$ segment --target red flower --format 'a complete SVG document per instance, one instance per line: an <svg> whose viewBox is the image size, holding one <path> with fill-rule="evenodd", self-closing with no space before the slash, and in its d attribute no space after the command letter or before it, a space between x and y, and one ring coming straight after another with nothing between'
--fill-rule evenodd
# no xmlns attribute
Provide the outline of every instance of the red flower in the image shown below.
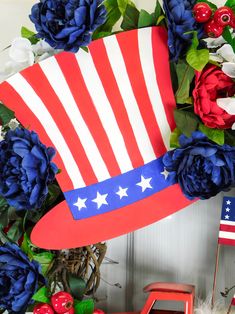
<svg viewBox="0 0 235 314"><path fill-rule="evenodd" d="M235 115L231 115L218 106L216 102L217 98L221 98L230 97L234 96L235 92L235 84L233 80L222 72L220 68L214 65L209 65L201 72L196 72L195 87L193 91L194 105L194 110L197 115L199 115L203 123L208 127L213 128L226 129L231 127L235 121Z"/></svg>

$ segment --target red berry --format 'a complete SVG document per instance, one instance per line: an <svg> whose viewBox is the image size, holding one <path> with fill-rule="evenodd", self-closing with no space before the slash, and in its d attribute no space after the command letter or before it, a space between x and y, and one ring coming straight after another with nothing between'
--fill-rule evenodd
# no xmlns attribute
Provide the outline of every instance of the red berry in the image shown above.
<svg viewBox="0 0 235 314"><path fill-rule="evenodd" d="M233 14L233 10L231 8L224 6L217 9L214 14L214 19L217 24L221 26L224 26L229 25L234 16Z"/></svg>
<svg viewBox="0 0 235 314"><path fill-rule="evenodd" d="M74 308L71 308L70 310L62 314L74 314L75 313Z"/></svg>
<svg viewBox="0 0 235 314"><path fill-rule="evenodd" d="M95 309L93 313L94 314L105 314L105 312L99 309Z"/></svg>
<svg viewBox="0 0 235 314"><path fill-rule="evenodd" d="M231 20L229 24L229 26L230 26L235 29L235 15Z"/></svg>
<svg viewBox="0 0 235 314"><path fill-rule="evenodd" d="M54 309L57 313L66 313L73 308L73 304L74 302L73 298L69 293L61 291L55 294L51 297L51 302Z"/></svg>
<svg viewBox="0 0 235 314"><path fill-rule="evenodd" d="M209 37L216 38L222 35L223 31L224 28L216 23L214 19L211 20L205 24L205 28L204 26L205 31Z"/></svg>
<svg viewBox="0 0 235 314"><path fill-rule="evenodd" d="M195 20L200 23L202 23L207 22L210 18L212 14L212 10L208 4L206 3L197 3L193 8L193 12Z"/></svg>
<svg viewBox="0 0 235 314"><path fill-rule="evenodd" d="M54 310L53 309L49 304L44 303L40 303L34 307L33 313L36 314L54 314Z"/></svg>

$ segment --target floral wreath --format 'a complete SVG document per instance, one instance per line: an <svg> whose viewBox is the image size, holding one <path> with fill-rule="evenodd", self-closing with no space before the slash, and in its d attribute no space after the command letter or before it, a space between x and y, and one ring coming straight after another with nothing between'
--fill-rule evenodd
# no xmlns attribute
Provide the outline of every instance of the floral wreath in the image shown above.
<svg viewBox="0 0 235 314"><path fill-rule="evenodd" d="M36 27L36 33L22 26L21 37L14 39L9 48L9 60L1 69L0 75L1 81L23 69L63 50L72 52L76 52L80 49L88 50L86 46L93 40L105 37L118 32L144 27L160 25L167 28L172 81L177 107L174 112L176 127L171 136L170 142L171 150L165 154L163 160L170 182L179 184L185 196L190 199L198 198L207 199L222 191L227 191L235 185L235 16L235 7L234 0L228 0L222 8L206 0L163 0L163 9L158 1L153 13L137 9L131 0L41 0L32 7L29 17ZM53 162L54 149L42 144L36 133L23 128L13 115L15 114L1 103L0 108L1 129L0 156L0 211L1 215L0 226L0 308L11 313L21 313L34 309L34 313L103 313L99 310L94 310L94 300L87 295L94 295L100 280L99 267L105 255L106 245L101 243L84 248L58 251L41 250L30 242L29 236L33 226L43 215L61 199L62 194L54 176L60 171ZM120 30L115 26L121 18Z"/></svg>

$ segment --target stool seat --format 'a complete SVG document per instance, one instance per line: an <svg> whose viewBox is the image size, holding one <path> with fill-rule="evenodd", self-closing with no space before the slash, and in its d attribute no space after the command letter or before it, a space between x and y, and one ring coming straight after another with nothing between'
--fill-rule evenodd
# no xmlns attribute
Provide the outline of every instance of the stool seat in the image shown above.
<svg viewBox="0 0 235 314"><path fill-rule="evenodd" d="M194 295L195 287L192 285L178 283L174 283L156 282L148 285L143 289L145 291L143 292L160 291L176 292L187 293L193 293Z"/></svg>
<svg viewBox="0 0 235 314"><path fill-rule="evenodd" d="M144 292L150 293L149 294L148 298L143 308L139 314L149 314L156 301L162 301L160 300L169 301L177 301L184 302L185 306L184 307L184 314L193 314L193 305L194 301L195 287L191 285L179 283L154 282L154 283L148 285L144 288Z"/></svg>

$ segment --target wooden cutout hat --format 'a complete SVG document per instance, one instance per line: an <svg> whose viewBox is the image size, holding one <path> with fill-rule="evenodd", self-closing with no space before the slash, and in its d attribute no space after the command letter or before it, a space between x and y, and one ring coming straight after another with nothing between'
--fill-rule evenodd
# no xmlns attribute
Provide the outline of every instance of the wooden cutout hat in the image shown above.
<svg viewBox="0 0 235 314"><path fill-rule="evenodd" d="M166 179L161 157L169 148L169 139L171 131L175 128L173 114L175 103L170 77L166 29L159 27L152 27L124 32L91 42L88 53L82 50L76 54L63 52L39 63L11 77L0 85L0 100L9 108L15 112L17 118L24 126L36 131L44 144L55 148L57 152L54 161L62 171L56 177L66 199L48 212L35 226L31 235L32 242L39 247L50 249L60 249L78 247L103 241L138 229L161 219L185 207L190 203L183 195L178 185L171 186Z"/></svg>

